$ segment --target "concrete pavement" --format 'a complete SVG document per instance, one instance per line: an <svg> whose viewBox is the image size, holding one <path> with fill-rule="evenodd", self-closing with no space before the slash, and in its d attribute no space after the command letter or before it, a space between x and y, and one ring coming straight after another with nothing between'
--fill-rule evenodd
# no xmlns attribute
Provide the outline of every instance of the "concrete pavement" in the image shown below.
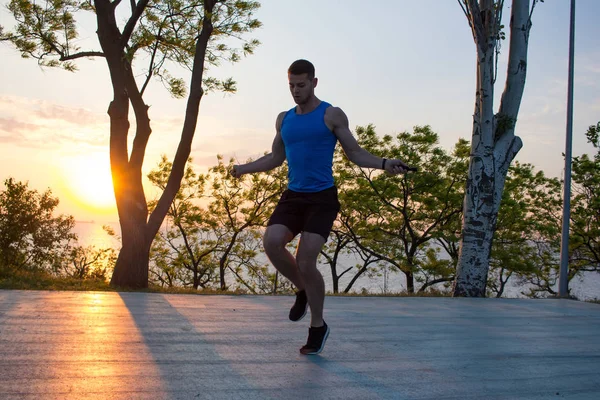
<svg viewBox="0 0 600 400"><path fill-rule="evenodd" d="M301 356L298 351L306 340L309 317L295 324L286 318L292 297L170 295L150 293L0 291L0 399L462 399L600 399L600 305L564 300L340 297L327 297L325 318L332 330L323 354L317 356Z"/></svg>

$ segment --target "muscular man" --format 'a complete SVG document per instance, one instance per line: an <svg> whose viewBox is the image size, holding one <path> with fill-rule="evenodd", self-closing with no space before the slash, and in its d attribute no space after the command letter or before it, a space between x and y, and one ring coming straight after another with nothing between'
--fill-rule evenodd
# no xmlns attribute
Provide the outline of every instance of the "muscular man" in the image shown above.
<svg viewBox="0 0 600 400"><path fill-rule="evenodd" d="M288 165L288 188L282 195L269 221L263 240L265 252L276 269L291 281L298 289L295 302L290 311L289 318L293 321L301 321L310 305L311 319L307 343L299 350L306 355L321 353L330 330L323 318L323 309L325 292L323 278L317 268L317 258L328 237L340 207L332 172L333 157L336 144L339 141L348 159L360 167L384 169L389 175L403 173L411 169L400 160L377 157L360 147L350 131L347 117L342 110L318 99L314 92L318 82L313 64L306 60L296 60L288 69L289 88L296 106L290 110L279 114L276 121L276 133L270 153L250 163L234 166L231 173L238 178L244 174L268 171L279 166L287 159ZM285 247L297 234L301 234L295 258Z"/></svg>

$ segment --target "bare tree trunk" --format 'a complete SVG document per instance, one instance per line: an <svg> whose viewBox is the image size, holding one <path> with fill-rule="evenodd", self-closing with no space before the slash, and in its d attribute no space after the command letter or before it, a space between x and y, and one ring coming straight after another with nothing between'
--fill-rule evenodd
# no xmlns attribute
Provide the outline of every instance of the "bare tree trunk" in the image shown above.
<svg viewBox="0 0 600 400"><path fill-rule="evenodd" d="M111 285L123 287L143 288L148 286L148 267L150 247L151 242L145 236L144 229L140 230L138 226L133 225L131 226L126 226L122 234L122 238L123 246L119 254L113 275L111 281Z"/></svg>
<svg viewBox="0 0 600 400"><path fill-rule="evenodd" d="M469 170L463 207L463 227L461 237L461 244L453 296L485 297L492 241L508 167L522 146L521 140L513 134L525 83L527 57L527 45L530 27L529 0L513 0L510 28L509 64L506 84L498 114L493 115L493 93L495 78L496 53L500 24L501 7L495 7L493 0L480 0L479 6L475 0L467 0L465 10L471 26L477 50L477 85Z"/></svg>
<svg viewBox="0 0 600 400"><path fill-rule="evenodd" d="M332 274L332 279L333 293L337 294L338 292L339 294L339 276L335 275Z"/></svg>
<svg viewBox="0 0 600 400"><path fill-rule="evenodd" d="M221 257L219 261L220 288L221 291L226 291L228 288L226 282L225 272L227 267L227 262L238 237L240 231L236 231L230 239L230 241L227 247Z"/></svg>
<svg viewBox="0 0 600 400"><path fill-rule="evenodd" d="M129 119L129 107L132 91L128 89L127 65L124 56L124 47L120 45L121 34L117 25L113 5L105 0L96 0L99 42L105 52L113 89L113 99L108 110L110 121L110 162L116 201L121 229L122 247L116 263L110 285L132 287L148 287L148 275L149 243L146 228L147 209L141 181L141 167L138 174L129 162L127 140L130 126ZM149 126L139 122L138 132L147 128L149 136ZM133 104L139 107L139 102Z"/></svg>
<svg viewBox="0 0 600 400"><path fill-rule="evenodd" d="M348 293L351 289L355 283L368 269L369 265L376 262L378 260L363 260L363 265L359 270L352 278L345 288L343 293ZM344 273L348 272L350 269L349 267ZM344 274L340 275L341 276Z"/></svg>
<svg viewBox="0 0 600 400"><path fill-rule="evenodd" d="M120 222L122 237L122 247L116 263L110 285L139 288L148 287L149 252L151 244L163 221L173 200L178 192L184 172L185 164L189 156L198 118L200 101L203 95L202 82L206 51L213 28L211 18L215 0L205 0L202 31L196 43L196 50L185 119L180 141L166 188L160 198L157 206L149 219L146 200L142 184L142 166L146 148L151 132L148 107L144 102L133 75L131 65L124 52L132 30L147 4L148 0L140 0L127 23L125 29L121 32L116 21L115 8L118 3L107 0L95 0L98 28L97 34L109 68L114 96L108 111L110 118L110 162L116 201ZM136 132L130 158L128 153L129 109L130 102L133 108L136 120Z"/></svg>
<svg viewBox="0 0 600 400"><path fill-rule="evenodd" d="M461 238L461 247L454 296L481 297L485 296L489 257L497 213L494 213L494 190L495 178L492 135L493 116L491 110L493 95L492 75L494 48L482 53L478 62L478 88L476 94L476 100L473 125L473 135L471 147L471 155L463 207L463 228Z"/></svg>
<svg viewBox="0 0 600 400"><path fill-rule="evenodd" d="M414 283L414 276L412 272L404 272L406 277L407 288L407 292L411 294L414 294L415 290Z"/></svg>

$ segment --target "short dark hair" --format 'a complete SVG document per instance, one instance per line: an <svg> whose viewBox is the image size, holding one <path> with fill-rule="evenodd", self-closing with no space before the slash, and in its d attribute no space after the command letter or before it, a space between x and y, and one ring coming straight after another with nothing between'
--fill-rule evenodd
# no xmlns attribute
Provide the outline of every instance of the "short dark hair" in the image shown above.
<svg viewBox="0 0 600 400"><path fill-rule="evenodd" d="M304 59L300 59L293 62L288 69L288 74L296 75L307 74L309 79L312 80L315 76L315 70L314 65L310 62Z"/></svg>

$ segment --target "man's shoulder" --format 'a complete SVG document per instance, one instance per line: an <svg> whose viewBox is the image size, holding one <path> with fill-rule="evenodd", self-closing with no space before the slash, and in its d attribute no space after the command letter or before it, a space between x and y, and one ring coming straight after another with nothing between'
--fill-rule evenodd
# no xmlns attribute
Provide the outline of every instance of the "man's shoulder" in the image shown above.
<svg viewBox="0 0 600 400"><path fill-rule="evenodd" d="M344 114L343 110L340 107L332 105L328 103L327 102L328 106L325 111L327 115L328 114L335 115Z"/></svg>
<svg viewBox="0 0 600 400"><path fill-rule="evenodd" d="M325 114L325 119L333 122L334 121L342 121L346 119L346 116L343 110L339 107L338 107L331 105L326 109Z"/></svg>
<svg viewBox="0 0 600 400"><path fill-rule="evenodd" d="M278 131L281 128L283 121L285 117L290 111L291 110L286 110L288 111L281 111L278 115L276 119L276 127Z"/></svg>

